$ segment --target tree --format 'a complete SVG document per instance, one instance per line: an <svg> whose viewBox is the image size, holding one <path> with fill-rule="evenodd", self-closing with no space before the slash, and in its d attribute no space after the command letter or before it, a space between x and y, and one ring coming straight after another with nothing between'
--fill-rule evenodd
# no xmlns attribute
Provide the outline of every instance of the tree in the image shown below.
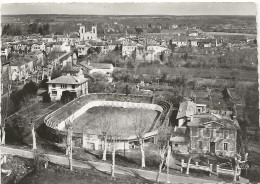
<svg viewBox="0 0 260 184"><path fill-rule="evenodd" d="M120 129L119 121L117 117L119 116L117 115L115 115L111 122L110 128L109 131L109 135L112 147L112 157L111 174L111 178L112 180L115 176L115 159L116 145L117 141L121 138L123 133L121 127Z"/></svg>
<svg viewBox="0 0 260 184"><path fill-rule="evenodd" d="M12 84L8 83L8 97L6 98L2 98L1 105L1 137L0 135L1 139L1 144L5 145L5 138L6 134L5 130L7 119L7 117L11 114L9 113L13 110L10 108L13 108L13 104L12 104L10 99L11 85Z"/></svg>
<svg viewBox="0 0 260 184"><path fill-rule="evenodd" d="M31 81L30 82L25 84L22 90L24 91L26 95L33 96L35 96L37 94L38 88L35 82Z"/></svg>
<svg viewBox="0 0 260 184"><path fill-rule="evenodd" d="M140 145L141 159L141 167L145 167L145 160L144 145L144 141L145 135L149 130L151 126L151 124L153 120L149 117L145 116L145 112L142 110L140 110L140 112L136 114L135 118L134 119L134 123L133 121L134 126L135 134L138 140Z"/></svg>
<svg viewBox="0 0 260 184"><path fill-rule="evenodd" d="M25 119L21 116L16 117L14 120L13 118L13 122L12 126L16 132L18 136L18 141L19 139L20 143L23 143L24 137L24 132L26 124L26 119Z"/></svg>
<svg viewBox="0 0 260 184"><path fill-rule="evenodd" d="M136 33L140 35L141 34L143 33L143 29L141 28L136 28Z"/></svg>
<svg viewBox="0 0 260 184"><path fill-rule="evenodd" d="M172 127L166 126L163 125L163 126L159 128L158 132L158 136L157 137L159 149L160 161L159 170L157 174L156 181L157 182L159 182L159 176L161 172L163 164L166 162L166 155L170 156L170 155L166 153L169 148L169 143L171 135ZM167 167L169 167L169 164L167 164Z"/></svg>
<svg viewBox="0 0 260 184"><path fill-rule="evenodd" d="M66 149L66 156L67 154L69 159L70 171L74 170L73 169L72 156L73 155L72 148L72 144L73 128L73 114L71 119L67 118L65 121L65 127L67 131L67 139L66 146L67 144ZM68 114L70 114L69 112Z"/></svg>
<svg viewBox="0 0 260 184"><path fill-rule="evenodd" d="M99 121L100 125L99 125L101 133L103 137L104 141L104 147L102 159L103 160L105 161L106 160L107 146L107 142L109 134L109 132L112 120L110 112L106 112L105 114L105 110L107 109L101 109L102 115L99 119Z"/></svg>
<svg viewBox="0 0 260 184"><path fill-rule="evenodd" d="M27 116L29 119L29 121L28 121L31 127L32 139L33 137L32 143L33 141L32 145L33 145L32 149L35 150L37 149L36 140L35 126L35 122L34 120L36 119L35 114L37 114L39 109L39 105L40 104L36 103L31 106L30 106L29 102L29 98L28 95L25 99L25 101L24 105L26 106L27 114L28 114Z"/></svg>
<svg viewBox="0 0 260 184"><path fill-rule="evenodd" d="M44 92L46 93L43 93L42 99L43 103L47 103L51 102L51 98L48 92Z"/></svg>

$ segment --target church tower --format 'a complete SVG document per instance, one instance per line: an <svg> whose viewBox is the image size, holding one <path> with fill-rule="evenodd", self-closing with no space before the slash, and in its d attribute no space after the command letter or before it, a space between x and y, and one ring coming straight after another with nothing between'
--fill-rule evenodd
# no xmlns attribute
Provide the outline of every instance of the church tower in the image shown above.
<svg viewBox="0 0 260 184"><path fill-rule="evenodd" d="M85 26L83 25L81 25L79 31L80 39L81 41L84 40L85 30Z"/></svg>
<svg viewBox="0 0 260 184"><path fill-rule="evenodd" d="M97 25L93 25L92 28L92 37L93 39L97 39Z"/></svg>

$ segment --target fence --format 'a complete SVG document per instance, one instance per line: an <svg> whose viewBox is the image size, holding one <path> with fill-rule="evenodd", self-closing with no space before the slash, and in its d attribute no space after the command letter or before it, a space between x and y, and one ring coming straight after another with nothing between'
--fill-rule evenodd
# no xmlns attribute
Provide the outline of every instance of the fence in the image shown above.
<svg viewBox="0 0 260 184"><path fill-rule="evenodd" d="M234 170L224 169L225 168L220 168L219 165L217 165L216 170L216 172L217 176L219 174L223 174L230 175L234 176L235 172ZM239 178L241 174L241 169L239 166L238 169L236 173L236 176Z"/></svg>
<svg viewBox="0 0 260 184"><path fill-rule="evenodd" d="M192 169L199 170L208 171L209 173L209 175L211 175L213 166L212 164L209 164L209 166L206 166L198 165L198 162L195 162L195 164L190 164L190 167L188 167ZM188 164L189 163L184 163L184 159L182 159L181 162L181 173L183 172L183 168L187 168Z"/></svg>
<svg viewBox="0 0 260 184"><path fill-rule="evenodd" d="M220 168L219 165L216 165L216 170L217 171L213 172L213 164L209 164L209 166L206 166L198 165L198 162L195 162L195 164L190 164L190 168L192 169L199 170L208 171L210 176L212 174L210 173L215 173L216 175L221 174L231 175L234 176L235 172L236 171L228 169ZM189 163L184 163L184 159L182 159L181 162L181 173L183 172L183 168L187 168L188 164ZM241 174L241 169L239 166L238 169L236 173L236 176L239 178Z"/></svg>

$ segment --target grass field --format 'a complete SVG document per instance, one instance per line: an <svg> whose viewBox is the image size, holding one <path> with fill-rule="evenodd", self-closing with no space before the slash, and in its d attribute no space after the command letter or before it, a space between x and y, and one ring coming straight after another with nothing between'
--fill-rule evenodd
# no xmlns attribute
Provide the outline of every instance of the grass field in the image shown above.
<svg viewBox="0 0 260 184"><path fill-rule="evenodd" d="M115 122L116 121L118 122L117 127L124 132L124 135L130 136L135 134L135 130L134 129L133 124L140 109L123 108L115 107L93 107L81 116L76 119L75 119L73 128L74 132L80 133L101 134L100 123L104 122L105 120L112 121L111 123ZM142 110L142 115L143 115L145 119L151 119L151 126L153 122L157 115L157 111L148 110Z"/></svg>
<svg viewBox="0 0 260 184"><path fill-rule="evenodd" d="M195 68L175 67L170 67L163 65L151 65L147 66L139 66L136 71L136 74L145 74L152 75L157 74L159 70L161 74L165 73L169 75L176 76L180 76L185 75L189 78L215 78L224 79L231 78L230 73L233 69L219 68L212 68L208 69L200 68ZM257 81L258 79L258 75L257 71L253 71L239 70L239 79L245 81Z"/></svg>

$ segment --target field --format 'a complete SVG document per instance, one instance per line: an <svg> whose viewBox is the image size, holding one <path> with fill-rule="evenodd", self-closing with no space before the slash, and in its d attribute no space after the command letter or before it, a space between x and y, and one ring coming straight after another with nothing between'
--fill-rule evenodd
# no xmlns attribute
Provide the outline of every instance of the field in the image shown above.
<svg viewBox="0 0 260 184"><path fill-rule="evenodd" d="M185 75L189 78L212 78L216 79L217 78L222 79L226 79L231 78L230 73L233 69L217 68L204 69L202 68L194 68L174 67L170 67L162 65L151 65L147 66L139 66L136 71L137 74L146 74L153 75L159 73L163 74L164 73L174 76L180 76ZM257 81L258 77L258 75L257 71L253 71L239 70L239 79L243 81Z"/></svg>
<svg viewBox="0 0 260 184"><path fill-rule="evenodd" d="M92 133L101 134L101 128L100 130L101 123L106 123L106 121L111 122L109 123L117 122L117 127L123 131L125 135L129 135L127 136L133 135L135 134L134 125L133 124L140 109L121 108L117 107L93 107L81 116L76 119L75 120L74 124L73 131L79 133L87 133L94 134ZM157 115L157 111L147 110L142 110L142 115L143 115L145 119L150 119L153 121L148 121L152 124Z"/></svg>

